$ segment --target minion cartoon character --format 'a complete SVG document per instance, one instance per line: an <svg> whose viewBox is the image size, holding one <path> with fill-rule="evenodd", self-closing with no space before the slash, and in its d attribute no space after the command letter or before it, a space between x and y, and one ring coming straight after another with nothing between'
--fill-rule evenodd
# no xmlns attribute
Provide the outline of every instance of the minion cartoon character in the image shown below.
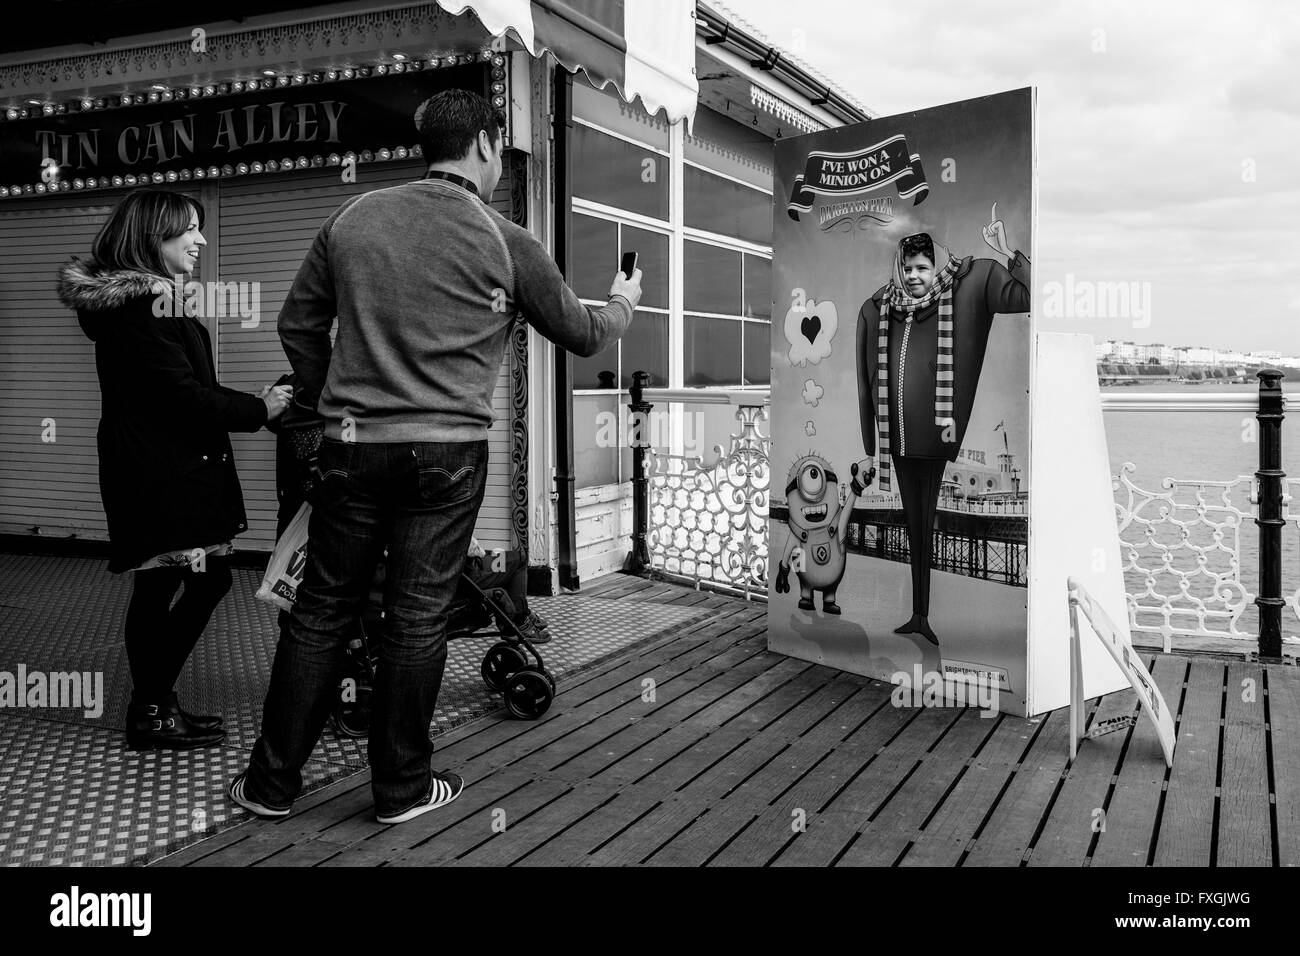
<svg viewBox="0 0 1300 956"><path fill-rule="evenodd" d="M788 508L787 526L789 533L776 582L776 591L788 594L792 555L799 553L799 560L795 568L799 579L800 595L798 606L801 610L814 610L813 592L823 592L823 609L825 613L838 615L842 612L836 601L836 590L845 573L847 556L845 536L853 508L874 476L876 470L855 463L851 465L852 478L848 498L841 504L837 476L826 460L817 454L808 454L796 460L791 468L785 492Z"/></svg>

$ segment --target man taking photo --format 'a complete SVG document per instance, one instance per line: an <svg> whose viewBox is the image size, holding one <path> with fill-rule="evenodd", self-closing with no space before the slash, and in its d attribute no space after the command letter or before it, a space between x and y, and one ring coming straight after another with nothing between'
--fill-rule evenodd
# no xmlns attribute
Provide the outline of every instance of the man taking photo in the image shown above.
<svg viewBox="0 0 1300 956"><path fill-rule="evenodd" d="M431 770L429 730L446 661L446 610L455 593L486 485L492 394L513 315L518 312L546 338L585 358L600 352L625 334L641 297L641 271L615 274L607 306L584 307L539 241L486 205L502 173L503 120L481 95L451 89L426 100L415 113L417 137L430 168L425 179L349 198L325 221L302 265L278 317L280 339L300 384L299 403L315 405L325 421L305 572L287 628L278 645L258 739L247 770L231 783L230 797L260 817L285 817L302 786L301 773L333 707L338 669L385 546L388 552L384 599L387 634L372 700L369 758L377 820L400 823L456 799L464 783L456 773ZM337 315L338 331L333 348L328 334Z"/></svg>

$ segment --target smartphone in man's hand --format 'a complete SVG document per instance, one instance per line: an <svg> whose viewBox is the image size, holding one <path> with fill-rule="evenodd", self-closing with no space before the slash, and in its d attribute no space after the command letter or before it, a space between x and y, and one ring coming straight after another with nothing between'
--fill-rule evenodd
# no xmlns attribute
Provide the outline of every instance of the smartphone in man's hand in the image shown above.
<svg viewBox="0 0 1300 956"><path fill-rule="evenodd" d="M637 266L638 258L638 253L634 251L624 252L621 261L620 270L627 279L631 279Z"/></svg>
<svg viewBox="0 0 1300 956"><path fill-rule="evenodd" d="M641 285L642 271L637 267L638 255L635 251L624 252L621 259L619 271L615 275L610 291L610 296L620 295L628 300L634 310L638 307L642 294Z"/></svg>

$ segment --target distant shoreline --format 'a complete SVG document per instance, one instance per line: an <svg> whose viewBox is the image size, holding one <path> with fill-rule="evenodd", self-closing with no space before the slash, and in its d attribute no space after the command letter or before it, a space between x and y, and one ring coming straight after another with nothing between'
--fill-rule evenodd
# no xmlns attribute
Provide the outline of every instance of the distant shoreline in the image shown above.
<svg viewBox="0 0 1300 956"><path fill-rule="evenodd" d="M1173 380L1161 378L1152 380L1139 378L1110 380L1099 380L1099 386L1105 388L1134 387L1172 389L1205 389L1258 388L1258 380L1252 376L1243 381L1239 378L1235 379ZM1294 375L1289 374L1282 379L1283 390L1293 391L1300 387L1300 370L1290 370Z"/></svg>

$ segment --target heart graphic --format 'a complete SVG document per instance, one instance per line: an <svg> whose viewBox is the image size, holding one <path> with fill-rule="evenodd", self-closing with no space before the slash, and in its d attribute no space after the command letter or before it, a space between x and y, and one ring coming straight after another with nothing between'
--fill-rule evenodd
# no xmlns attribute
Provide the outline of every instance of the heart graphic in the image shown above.
<svg viewBox="0 0 1300 956"><path fill-rule="evenodd" d="M806 317L801 321L800 328L801 333L807 338L810 344L814 342L821 329L821 320L816 314L810 317Z"/></svg>

